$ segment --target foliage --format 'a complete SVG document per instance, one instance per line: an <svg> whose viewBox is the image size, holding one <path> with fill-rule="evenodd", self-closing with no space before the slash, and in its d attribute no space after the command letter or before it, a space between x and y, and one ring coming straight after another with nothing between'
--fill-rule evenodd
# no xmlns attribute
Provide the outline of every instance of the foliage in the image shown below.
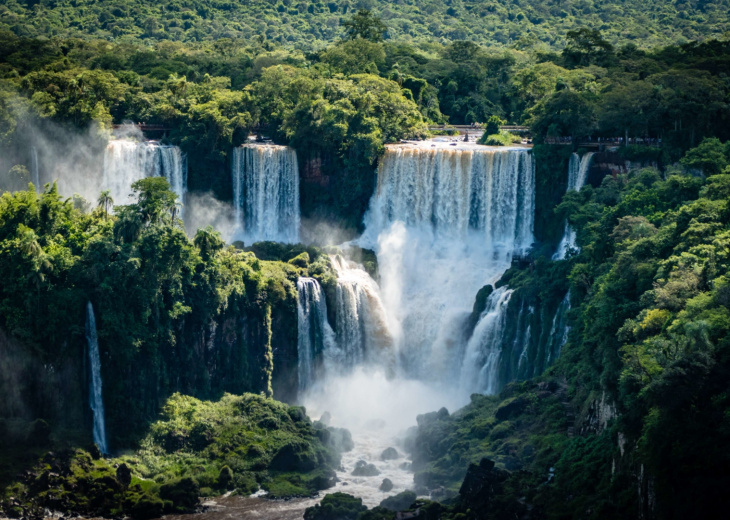
<svg viewBox="0 0 730 520"><path fill-rule="evenodd" d="M264 41L301 47L320 47L341 35L345 20L364 7L387 24L386 38L400 41L429 42L435 39L452 40L468 40L491 45L527 47L540 43L553 47L562 47L564 33L584 27L606 31L611 42L628 40L653 45L720 34L727 29L727 5L720 0L693 3L655 2L650 5L636 0L604 3L589 0L581 3L539 1L506 4L495 0L465 0L445 3L422 0L395 3L382 0L354 2L342 0L307 2L252 0L245 3L193 0L184 3L168 2L153 4L139 0L112 1L60 0L49 2L11 0L5 4L0 19L2 26L22 36L88 36L108 40L153 42L163 40L193 42L235 39Z"/></svg>
<svg viewBox="0 0 730 520"><path fill-rule="evenodd" d="M166 514L193 512L198 506L200 495L233 491L248 495L262 486L275 498L297 495L310 495L328 484L332 468L339 464L339 454L322 443L311 422L301 410L254 394L237 396L226 394L217 402L204 401L174 393L166 402L160 420L153 424L137 451L114 459L95 460L84 450L64 451L58 455L48 454L23 476L23 481L11 484L4 492L0 506L9 512L15 507L30 513L50 507L88 515L110 517L123 513L142 520ZM117 466L126 468L130 474L124 479ZM275 489L287 489L286 495L276 493Z"/></svg>

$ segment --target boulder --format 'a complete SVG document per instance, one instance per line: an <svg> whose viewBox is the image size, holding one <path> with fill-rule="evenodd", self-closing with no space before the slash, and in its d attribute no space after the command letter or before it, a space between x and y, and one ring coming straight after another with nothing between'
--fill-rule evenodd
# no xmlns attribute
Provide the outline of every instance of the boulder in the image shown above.
<svg viewBox="0 0 730 520"><path fill-rule="evenodd" d="M368 463L363 460L357 462L355 467L351 474L354 476L378 476L381 472L372 464Z"/></svg>
<svg viewBox="0 0 730 520"><path fill-rule="evenodd" d="M397 459L400 456L398 452L395 448L391 447L389 447L383 451L380 458L384 461Z"/></svg>
<svg viewBox="0 0 730 520"><path fill-rule="evenodd" d="M388 492L392 490L394 486L392 481L390 479L386 478L384 478L379 488L380 490L384 492Z"/></svg>

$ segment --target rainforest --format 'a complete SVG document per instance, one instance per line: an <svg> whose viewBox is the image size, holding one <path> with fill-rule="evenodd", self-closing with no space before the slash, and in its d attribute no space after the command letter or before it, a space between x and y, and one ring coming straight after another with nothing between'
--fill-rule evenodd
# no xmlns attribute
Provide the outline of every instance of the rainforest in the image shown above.
<svg viewBox="0 0 730 520"><path fill-rule="evenodd" d="M672 2L554 1L207 1L34 0L0 5L0 519L102 518L214 520L221 517L318 520L645 519L725 518L730 501L730 5L726 0Z"/></svg>

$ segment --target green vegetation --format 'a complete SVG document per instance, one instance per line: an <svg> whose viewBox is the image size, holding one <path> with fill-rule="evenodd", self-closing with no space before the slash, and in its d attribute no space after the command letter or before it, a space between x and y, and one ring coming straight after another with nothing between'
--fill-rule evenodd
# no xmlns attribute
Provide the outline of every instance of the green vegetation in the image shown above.
<svg viewBox="0 0 730 520"><path fill-rule="evenodd" d="M728 3L722 0L676 3L665 0L649 3L633 0L618 2L601 2L594 0L552 2L548 0L503 2L496 0L449 0L445 2L426 0L407 0L395 3L384 0L343 0L304 2L288 0L252 0L244 2L190 0L185 2L169 0L154 4L137 0L57 0L53 2L8 0L0 12L0 24L22 36L72 36L127 41L212 41L227 38L256 39L277 44L306 48L319 47L335 39L348 29L345 20L362 8L371 9L388 24L385 38L427 44L437 40L472 40L483 44L525 46L539 42L551 46L561 46L563 33L581 27L588 27L608 31L611 41L633 40L649 45L686 41L704 36L721 34L728 29Z"/></svg>
<svg viewBox="0 0 730 520"><path fill-rule="evenodd" d="M54 185L49 185L42 195L28 190L0 196L0 327L23 344L27 359L66 371L79 400L84 393L85 309L87 300L93 303L99 332L107 421L113 447L135 444L137 436L157 414L161 403L173 392L180 391L203 398L218 398L224 392L240 393L250 391L289 397L296 388L296 278L304 274L319 277L325 286L332 281L332 273L327 256L310 247L307 262L293 260L301 251L295 250L276 261L260 260L252 253L225 246L217 233L209 228L198 231L192 241L186 237L176 213L175 197L164 178L147 178L133 185L139 201L126 206L116 206L114 215L108 214L104 199L90 214L75 208L73 200L61 200ZM67 403L45 402L33 389L34 374L28 373L17 390L27 409L20 416L45 417L57 425L71 427L78 418L65 418ZM272 360L273 348L280 354Z"/></svg>
<svg viewBox="0 0 730 520"><path fill-rule="evenodd" d="M57 511L107 517L129 515L137 519L155 518L163 514L192 512L199 506L198 497L216 495L231 491L246 495L262 487L274 498L310 495L333 485L333 468L339 464L339 454L319 440L328 437L314 427L301 408L293 407L253 394L238 396L226 394L217 402L202 401L175 393L164 405L161 418L151 426L136 452L111 459L103 459L79 449L47 454L18 482L5 489L0 506L5 513L15 517L33 515L47 508Z"/></svg>

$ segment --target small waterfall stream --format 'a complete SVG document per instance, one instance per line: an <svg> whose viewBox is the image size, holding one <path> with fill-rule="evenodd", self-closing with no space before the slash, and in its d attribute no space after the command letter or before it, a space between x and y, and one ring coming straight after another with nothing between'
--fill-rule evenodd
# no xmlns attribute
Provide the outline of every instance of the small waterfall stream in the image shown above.
<svg viewBox="0 0 730 520"><path fill-rule="evenodd" d="M109 454L105 428L104 408L102 396L102 386L101 365L93 304L89 301L87 304L87 312L85 329L88 346L88 352L91 374L89 392L89 404L93 413L93 440L103 454Z"/></svg>
<svg viewBox="0 0 730 520"><path fill-rule="evenodd" d="M575 153L572 154L569 162L568 186L566 192L571 191L580 191L585 184L592 160L594 152L589 152L584 155L582 159ZM565 259L569 251L578 249L576 242L576 232L566 221L564 230L564 234L558 247L552 258L554 260L561 260Z"/></svg>
<svg viewBox="0 0 730 520"><path fill-rule="evenodd" d="M37 192L41 192L42 191L40 183L39 167L39 163L37 149L34 145L31 149L31 169L30 173L32 182Z"/></svg>

